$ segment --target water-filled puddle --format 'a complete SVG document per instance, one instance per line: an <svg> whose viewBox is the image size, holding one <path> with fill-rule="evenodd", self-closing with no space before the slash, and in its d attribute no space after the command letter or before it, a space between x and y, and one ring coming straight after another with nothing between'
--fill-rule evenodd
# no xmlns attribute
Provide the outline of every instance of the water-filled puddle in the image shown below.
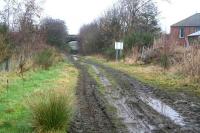
<svg viewBox="0 0 200 133"><path fill-rule="evenodd" d="M142 101L146 103L150 106L155 110L161 114L169 118L173 121L178 125L184 126L185 124L185 123L182 116L177 112L169 106L164 103L161 101L157 99L151 98L153 97L148 97L144 95L141 95L140 98Z"/></svg>
<svg viewBox="0 0 200 133"><path fill-rule="evenodd" d="M73 58L76 62L78 59L76 55L73 55Z"/></svg>

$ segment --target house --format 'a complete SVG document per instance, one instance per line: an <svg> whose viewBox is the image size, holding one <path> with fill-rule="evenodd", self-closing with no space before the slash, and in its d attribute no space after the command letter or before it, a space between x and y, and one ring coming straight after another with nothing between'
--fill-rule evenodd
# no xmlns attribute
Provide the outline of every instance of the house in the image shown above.
<svg viewBox="0 0 200 133"><path fill-rule="evenodd" d="M172 25L171 27L170 36L170 40L174 42L179 45L188 46L192 39L196 39L200 37L200 13L197 13L179 22Z"/></svg>

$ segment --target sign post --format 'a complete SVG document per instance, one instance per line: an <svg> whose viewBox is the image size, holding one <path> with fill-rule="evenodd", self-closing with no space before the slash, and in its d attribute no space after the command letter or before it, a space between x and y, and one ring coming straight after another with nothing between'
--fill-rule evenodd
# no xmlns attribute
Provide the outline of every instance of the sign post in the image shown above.
<svg viewBox="0 0 200 133"><path fill-rule="evenodd" d="M115 46L116 54L116 60L117 62L120 56L121 50L123 50L123 42L115 42Z"/></svg>

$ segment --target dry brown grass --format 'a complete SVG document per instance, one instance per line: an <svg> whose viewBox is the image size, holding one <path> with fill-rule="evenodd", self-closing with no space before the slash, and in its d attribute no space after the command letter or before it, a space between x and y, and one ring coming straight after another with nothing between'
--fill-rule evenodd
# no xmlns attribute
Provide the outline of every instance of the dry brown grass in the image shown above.
<svg viewBox="0 0 200 133"><path fill-rule="evenodd" d="M174 74L178 73L184 77L186 80L187 78L187 82L191 82L200 83L200 43L196 44L198 43L193 44L189 47L186 48L186 47L178 45L177 44L176 42L172 41L171 42L167 41L167 37L164 36L157 40L155 40L154 45L150 48L144 50L144 53L149 51L149 53L151 53L146 55L151 57L147 59L150 61L148 63L158 64L160 63L159 60L162 54L166 54L168 56L170 68L167 70L166 69L166 73L174 73ZM137 52L137 48L133 48L132 53L128 56L125 59L125 63L128 64L142 64L142 63L138 61L139 56L141 56L142 55ZM156 67L158 65L154 65L156 69Z"/></svg>
<svg viewBox="0 0 200 133"><path fill-rule="evenodd" d="M125 58L125 63L128 64L134 64L138 63L139 60L138 60L141 55L142 54L138 52L138 47L133 47L130 54Z"/></svg>

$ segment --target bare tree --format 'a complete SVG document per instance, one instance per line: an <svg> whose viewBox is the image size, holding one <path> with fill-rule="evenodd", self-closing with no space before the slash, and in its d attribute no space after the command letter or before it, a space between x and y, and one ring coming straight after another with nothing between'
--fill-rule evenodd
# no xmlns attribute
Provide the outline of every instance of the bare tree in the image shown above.
<svg viewBox="0 0 200 133"><path fill-rule="evenodd" d="M86 50L86 51L90 49L90 54L92 49L94 53L95 52L99 52L104 53L105 51L108 53L113 53L113 45L115 41L120 41L128 37L132 37L133 33L137 33L138 32L137 36L141 35L141 39L139 40L146 43L140 43L146 45L148 39L152 43L151 39L153 35L156 35L159 31L160 30L157 22L158 11L156 6L153 0L120 0L115 4L114 4L112 8L106 11L104 15L99 18L97 18L96 23L89 24L85 26L83 26L81 30L80 35L82 38L81 44L83 45ZM146 40L142 41L143 37ZM143 36L142 33L143 33L145 34ZM136 41L132 41L130 42L134 42ZM93 32L91 33L88 32Z"/></svg>
<svg viewBox="0 0 200 133"><path fill-rule="evenodd" d="M9 47L9 49L15 49L15 55L18 54L19 58L22 59L21 56L24 58L29 56L30 55L32 50L31 48L35 42L34 43L37 33L36 33L37 28L35 24L36 24L37 18L39 18L42 10L40 4L40 0L19 0L21 1L15 0L4 0L4 4L5 4L4 8L0 11L0 23L2 23L8 27L7 30L6 34L7 42L6 42L8 47L11 44L15 44L11 46L13 47Z"/></svg>

